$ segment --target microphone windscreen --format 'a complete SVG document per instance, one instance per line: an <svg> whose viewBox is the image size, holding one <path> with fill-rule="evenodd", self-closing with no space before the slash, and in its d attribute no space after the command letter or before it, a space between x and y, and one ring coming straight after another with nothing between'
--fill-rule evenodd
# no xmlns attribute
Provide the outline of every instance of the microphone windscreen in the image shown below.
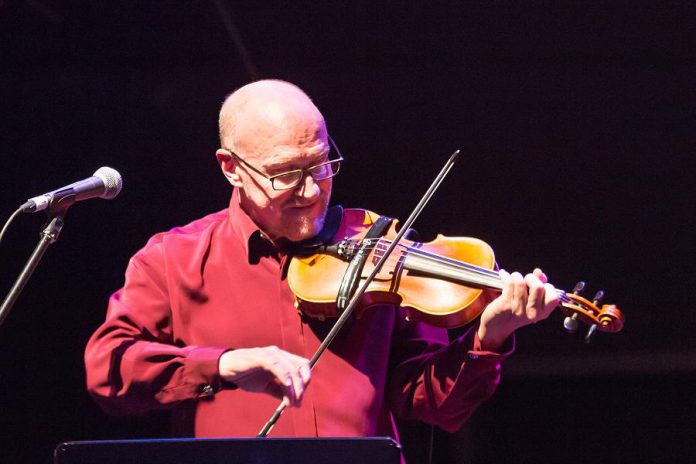
<svg viewBox="0 0 696 464"><path fill-rule="evenodd" d="M118 171L109 167L100 167L94 174L94 176L102 180L106 188L104 192L100 197L106 199L113 199L121 192L122 186L122 178Z"/></svg>

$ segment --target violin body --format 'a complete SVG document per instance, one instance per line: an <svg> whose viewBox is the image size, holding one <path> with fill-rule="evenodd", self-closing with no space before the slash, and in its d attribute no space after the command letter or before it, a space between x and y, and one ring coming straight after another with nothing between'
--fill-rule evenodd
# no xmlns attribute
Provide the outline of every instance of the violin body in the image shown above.
<svg viewBox="0 0 696 464"><path fill-rule="evenodd" d="M430 271L441 264L426 259L433 254L491 269L495 268L495 257L491 247L479 239L467 237L450 238L439 234L436 239L427 243L417 243L403 239L385 264L362 298L362 308L380 304L399 304L407 310L410 319L418 319L436 326L451 328L469 323L482 312L489 300L484 289L463 285L452 277L447 278ZM348 262L344 259L328 252L304 257L293 257L288 269L288 283L297 298L302 311L309 316L320 317L337 316L336 299ZM369 211L354 209L344 210L344 221L334 239L336 243L348 240L358 244L379 216ZM361 281L370 274L386 245L381 245L372 248L361 275ZM396 227L398 223L394 221L383 238L385 244L396 236ZM419 254L415 254L410 250L417 250Z"/></svg>

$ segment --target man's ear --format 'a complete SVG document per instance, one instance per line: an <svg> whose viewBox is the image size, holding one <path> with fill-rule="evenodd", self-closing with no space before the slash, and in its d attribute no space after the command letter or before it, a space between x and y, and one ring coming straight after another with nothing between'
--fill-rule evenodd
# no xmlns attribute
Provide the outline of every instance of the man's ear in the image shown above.
<svg viewBox="0 0 696 464"><path fill-rule="evenodd" d="M229 150L220 148L216 152L216 157L223 174L231 185L241 188L242 184L241 179L237 172L238 164L234 157Z"/></svg>

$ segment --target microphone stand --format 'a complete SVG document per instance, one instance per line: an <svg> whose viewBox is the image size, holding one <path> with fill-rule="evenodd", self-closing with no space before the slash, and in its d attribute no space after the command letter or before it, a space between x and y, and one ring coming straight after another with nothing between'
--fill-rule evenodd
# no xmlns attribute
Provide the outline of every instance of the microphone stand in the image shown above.
<svg viewBox="0 0 696 464"><path fill-rule="evenodd" d="M67 209L63 209L53 212L49 216L49 221L41 233L39 242L5 299L0 307L0 326L1 326L31 276L38 265L48 247L57 240L62 228L64 224L64 216Z"/></svg>
<svg viewBox="0 0 696 464"><path fill-rule="evenodd" d="M387 259L418 216L451 169L460 154L460 150L456 150L447 161L431 185L408 218L403 224L399 232L390 245L376 264L373 270L353 296L351 300L321 344L311 359L309 365L311 371L320 357L348 320L357 305L359 299L365 292L369 285L380 271ZM283 400L259 433L256 438L262 438L267 436L287 406L286 400ZM370 244L364 244L360 247L370 246Z"/></svg>

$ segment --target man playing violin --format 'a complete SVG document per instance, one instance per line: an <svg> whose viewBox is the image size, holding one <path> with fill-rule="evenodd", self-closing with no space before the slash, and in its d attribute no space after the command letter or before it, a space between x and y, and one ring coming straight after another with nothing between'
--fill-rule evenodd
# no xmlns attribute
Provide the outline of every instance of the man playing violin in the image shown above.
<svg viewBox="0 0 696 464"><path fill-rule="evenodd" d="M107 412L140 414L153 409L172 409L177 435L203 437L254 437L283 398L290 407L274 428L273 436L365 436L394 434L392 415L429 422L451 431L458 429L480 403L492 395L499 381L501 361L512 351L512 333L519 328L546 318L558 303L557 293L541 270L525 275L500 271L503 292L488 303L478 321L467 333L450 343L444 330L407 319L402 308L387 304L366 310L351 320L310 373L308 361L334 321L311 318L299 312L284 275L294 244L318 235L324 228L333 180L341 161L338 153L331 152L324 118L310 99L297 87L284 81L264 80L241 87L226 99L219 114L221 148L215 153L223 175L234 188L228 208L154 237L129 261L124 287L111 296L106 321L93 335L86 348L87 387L94 398ZM356 215L343 215L344 223Z"/></svg>

